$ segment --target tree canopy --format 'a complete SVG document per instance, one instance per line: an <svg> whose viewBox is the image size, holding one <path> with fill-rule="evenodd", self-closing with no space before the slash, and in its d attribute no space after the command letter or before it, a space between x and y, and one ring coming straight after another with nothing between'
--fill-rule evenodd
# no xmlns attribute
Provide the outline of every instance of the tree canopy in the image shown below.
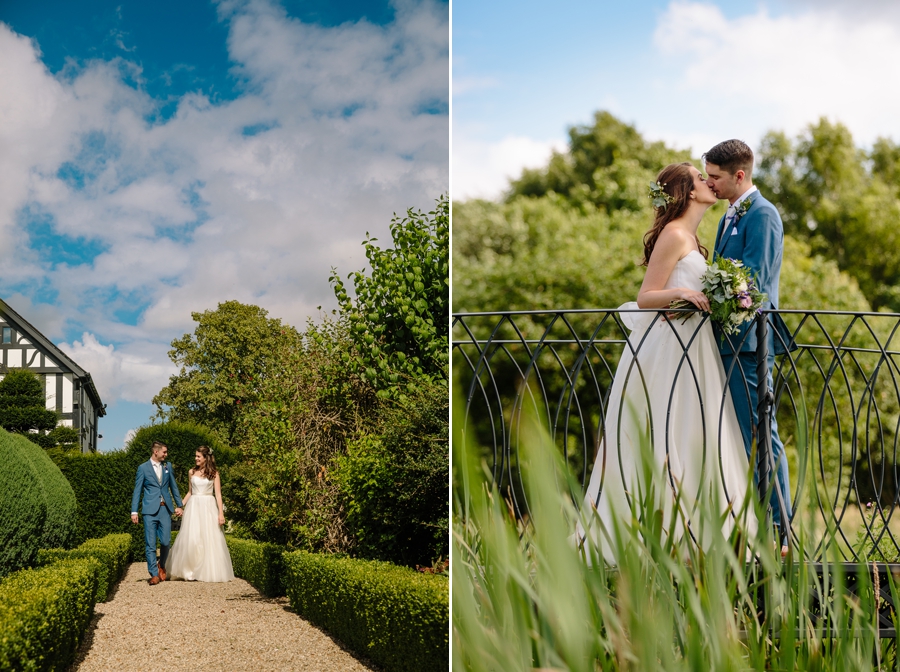
<svg viewBox="0 0 900 672"><path fill-rule="evenodd" d="M216 310L191 313L197 325L194 332L173 341L169 356L181 368L178 374L170 377L169 384L152 399L161 418L199 423L214 430L226 441L233 441L241 408L257 399L261 379L268 375L273 356L285 344L299 346L299 335L293 327L283 324L280 319L267 318L267 311L257 306L228 301L219 304Z"/></svg>
<svg viewBox="0 0 900 672"><path fill-rule="evenodd" d="M637 212L647 210L646 186L666 164L691 160L690 152L671 149L661 142L647 142L633 126L623 123L606 111L596 112L593 125L573 126L569 131L569 147L567 153L554 152L546 168L524 170L520 178L512 181L508 199L512 200L517 196L539 197L554 193L564 197L569 203L580 207L589 204L608 211L628 210Z"/></svg>
<svg viewBox="0 0 900 672"><path fill-rule="evenodd" d="M415 389L419 380L431 382L446 381L448 376L449 296L449 202L440 196L433 211L427 214L409 209L404 217L394 217L390 226L393 248L381 248L376 245L377 239L368 236L363 244L371 267L370 276L364 270L351 273L355 297L351 297L336 270L332 271L331 280L342 314L349 322L349 334L356 347L355 353L348 356L348 362L371 382L381 397L402 398L405 388Z"/></svg>
<svg viewBox="0 0 900 672"><path fill-rule="evenodd" d="M823 118L792 139L781 132L774 131L767 134L760 146L755 180L780 211L788 234L809 242L812 251L837 262L839 268L854 277L873 308L900 312L900 152L900 148L891 140L879 139L869 151L855 147L851 132L843 125Z"/></svg>
<svg viewBox="0 0 900 672"><path fill-rule="evenodd" d="M10 432L23 435L33 442L45 447L53 446L58 442L45 434L56 427L58 419L56 412L46 409L46 399L44 386L36 374L28 369L16 368L8 371L0 382L0 426Z"/></svg>

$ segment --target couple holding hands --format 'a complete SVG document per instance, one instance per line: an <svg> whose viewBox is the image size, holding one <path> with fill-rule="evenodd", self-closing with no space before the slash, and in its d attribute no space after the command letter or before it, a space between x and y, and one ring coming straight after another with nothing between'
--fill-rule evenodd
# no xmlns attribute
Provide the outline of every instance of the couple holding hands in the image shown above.
<svg viewBox="0 0 900 672"><path fill-rule="evenodd" d="M230 555L221 526L225 523L220 481L212 449L202 445L195 452L195 467L189 471L189 490L182 501L170 462L166 461L168 447L156 440L151 447L152 457L138 467L131 505L131 519L134 524L139 524L139 501L144 498L140 510L143 516L146 556L151 586L171 578L181 578L188 581L223 582L234 578ZM170 552L172 514L183 517L182 527ZM157 538L160 545L159 561L156 552Z"/></svg>

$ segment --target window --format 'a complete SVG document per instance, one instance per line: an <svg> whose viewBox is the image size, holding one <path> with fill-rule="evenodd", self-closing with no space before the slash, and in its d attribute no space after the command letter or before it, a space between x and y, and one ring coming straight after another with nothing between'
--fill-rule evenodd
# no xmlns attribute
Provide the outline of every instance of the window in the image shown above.
<svg viewBox="0 0 900 672"><path fill-rule="evenodd" d="M2 343L7 344L12 344L12 329L9 327L2 327Z"/></svg>

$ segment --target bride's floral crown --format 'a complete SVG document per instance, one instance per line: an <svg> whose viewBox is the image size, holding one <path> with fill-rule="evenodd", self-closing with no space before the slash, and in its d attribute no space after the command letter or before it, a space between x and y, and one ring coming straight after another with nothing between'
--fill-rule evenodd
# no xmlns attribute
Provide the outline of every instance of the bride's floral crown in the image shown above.
<svg viewBox="0 0 900 672"><path fill-rule="evenodd" d="M668 204L674 202L675 198L671 195L664 191L665 183L661 185L659 181L649 183L648 194L651 201L651 205L655 208L661 209L665 209Z"/></svg>

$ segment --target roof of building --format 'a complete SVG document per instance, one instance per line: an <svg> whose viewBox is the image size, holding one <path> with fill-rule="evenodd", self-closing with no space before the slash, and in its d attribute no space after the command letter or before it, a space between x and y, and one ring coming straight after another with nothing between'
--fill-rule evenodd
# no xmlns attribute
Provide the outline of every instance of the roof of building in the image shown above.
<svg viewBox="0 0 900 672"><path fill-rule="evenodd" d="M0 297L0 312L30 337L32 341L52 354L55 359L63 363L65 367L70 369L78 378L82 379L82 383L86 388L94 406L98 411L98 416L102 417L106 414L105 407L101 400L98 392L90 374L47 338L38 330L8 305L4 300Z"/></svg>

